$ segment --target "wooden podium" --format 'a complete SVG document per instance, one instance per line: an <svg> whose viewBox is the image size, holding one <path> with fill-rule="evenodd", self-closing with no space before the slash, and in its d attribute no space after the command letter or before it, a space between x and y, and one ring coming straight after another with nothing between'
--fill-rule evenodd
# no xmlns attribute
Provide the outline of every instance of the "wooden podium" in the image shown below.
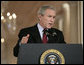
<svg viewBox="0 0 84 65"><path fill-rule="evenodd" d="M65 62L65 64L83 64L83 50L82 45L78 44L37 44L33 43L35 44L25 44L21 45L20 49L19 50L19 54L17 64L40 64L40 60L41 56L46 50L53 49L58 50L60 52L62 52L60 53L64 56Z"/></svg>

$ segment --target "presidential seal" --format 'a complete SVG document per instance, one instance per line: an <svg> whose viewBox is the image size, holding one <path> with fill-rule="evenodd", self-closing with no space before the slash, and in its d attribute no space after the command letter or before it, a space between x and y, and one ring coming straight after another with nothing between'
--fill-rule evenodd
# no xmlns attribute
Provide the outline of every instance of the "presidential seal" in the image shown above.
<svg viewBox="0 0 84 65"><path fill-rule="evenodd" d="M41 55L40 60L40 64L65 64L65 60L63 55L62 54L62 53L57 50L53 49L50 49L46 51Z"/></svg>

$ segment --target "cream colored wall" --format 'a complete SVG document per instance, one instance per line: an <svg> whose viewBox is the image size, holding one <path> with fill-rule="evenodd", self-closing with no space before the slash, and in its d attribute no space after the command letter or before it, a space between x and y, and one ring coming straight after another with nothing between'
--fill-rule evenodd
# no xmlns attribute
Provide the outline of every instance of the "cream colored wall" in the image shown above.
<svg viewBox="0 0 84 65"><path fill-rule="evenodd" d="M70 2L66 1L45 1L47 2L43 1L9 1L8 4L7 8L3 14L5 16L7 12L16 13L17 17L16 22L16 30L14 34L11 34L14 32L9 32L7 27L5 23L1 22L2 27L1 30L1 37L4 37L5 38L5 42L1 44L1 64L16 64L17 62L17 58L13 56L13 49L17 42L18 38L18 34L20 30L21 29L25 27L29 27L37 23L38 22L37 17L37 13L36 13L39 7L43 5L49 4L55 6L57 10L58 15L57 16L61 15L59 16L62 17L57 19L56 20L54 27L62 30L64 34L65 40L65 42L66 40L68 45L69 43L76 44L80 44L81 42L82 41L78 42L78 38L79 39L78 37L81 37L83 36L79 34L82 34L82 26L80 27L77 26L80 26L79 23L81 24L84 23L79 20L78 19L78 2L74 1L73 2L69 1ZM70 20L69 20L70 22L67 26L67 20L65 15L66 13L64 14L62 7L62 6L64 3L68 3L70 6L70 14L69 12L70 16L69 14ZM59 26L59 22L61 18L62 20L60 21L62 21L61 26ZM79 27L79 29L81 28L81 33L78 29ZM69 26L68 27L68 28L65 27ZM59 28L62 27L64 28ZM66 20L66 24L65 22Z"/></svg>
<svg viewBox="0 0 84 65"><path fill-rule="evenodd" d="M83 1L81 1L81 42L83 46Z"/></svg>
<svg viewBox="0 0 84 65"><path fill-rule="evenodd" d="M71 8L70 11L70 43L72 43L77 44L78 42L78 7L77 3L78 2L74 3L69 7Z"/></svg>

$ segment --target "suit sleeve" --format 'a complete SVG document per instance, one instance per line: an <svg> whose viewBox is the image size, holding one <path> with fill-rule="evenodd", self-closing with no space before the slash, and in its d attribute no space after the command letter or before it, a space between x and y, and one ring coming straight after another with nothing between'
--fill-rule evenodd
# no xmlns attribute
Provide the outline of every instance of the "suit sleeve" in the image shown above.
<svg viewBox="0 0 84 65"><path fill-rule="evenodd" d="M19 38L19 39L16 45L13 50L13 55L16 57L18 57L19 50L20 44L20 42L22 38L24 35L23 36L23 31L21 30L18 36Z"/></svg>
<svg viewBox="0 0 84 65"><path fill-rule="evenodd" d="M64 39L64 36L62 32L60 32L60 43L66 43Z"/></svg>
<svg viewBox="0 0 84 65"><path fill-rule="evenodd" d="M13 53L15 57L18 57L19 50L20 46L20 44L22 37L27 36L25 35L30 34L30 36L27 43L34 43L35 42L31 33L32 32L27 30L29 29L22 29L19 34L19 36L18 34L19 39L16 45L13 50Z"/></svg>

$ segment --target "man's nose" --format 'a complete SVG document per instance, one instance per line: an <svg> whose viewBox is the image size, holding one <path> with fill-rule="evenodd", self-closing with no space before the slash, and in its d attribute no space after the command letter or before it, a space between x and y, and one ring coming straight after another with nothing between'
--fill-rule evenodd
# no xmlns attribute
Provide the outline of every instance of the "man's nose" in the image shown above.
<svg viewBox="0 0 84 65"><path fill-rule="evenodd" d="M54 18L51 18L51 22L54 22Z"/></svg>

